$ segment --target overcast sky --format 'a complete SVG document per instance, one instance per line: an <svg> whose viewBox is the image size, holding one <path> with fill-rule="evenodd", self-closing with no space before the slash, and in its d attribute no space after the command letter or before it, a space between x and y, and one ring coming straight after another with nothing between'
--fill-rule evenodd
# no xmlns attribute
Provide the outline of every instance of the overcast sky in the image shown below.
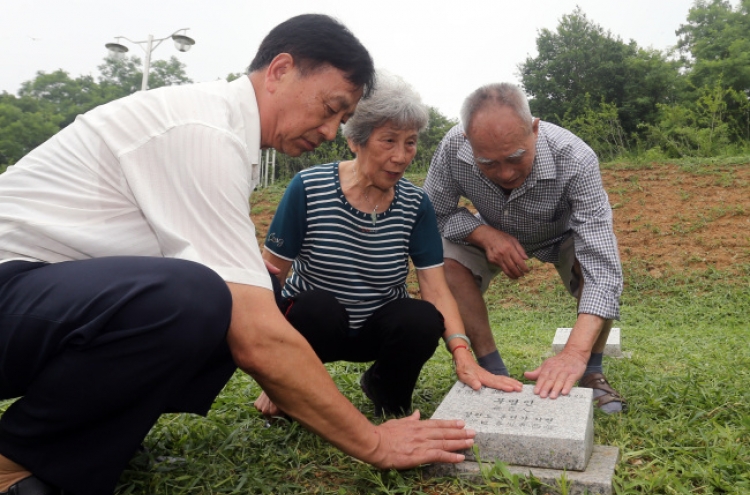
<svg viewBox="0 0 750 495"><path fill-rule="evenodd" d="M563 15L572 13L577 4L591 20L625 41L634 40L641 46L664 50L677 44L675 30L685 22L693 0L519 0L465 0L458 2L383 0L368 2L353 0L278 0L263 2L256 0L123 0L116 3L109 0L2 0L0 11L0 92L17 93L21 83L33 79L37 71L51 72L61 68L74 77L84 74L98 75L97 67L106 55L104 44L121 35L137 41L144 40L151 34L156 38L167 37L180 28L190 28L187 34L196 40L196 45L188 53L178 53L168 39L153 52L152 59L166 59L175 54L185 64L188 76L197 82L224 78L228 73L244 71L263 37L273 26L294 15L312 12L333 15L346 24L371 52L377 66L402 76L420 92L425 103L436 107L449 118L456 118L462 100L472 90L485 83L505 81L518 82L517 66L529 56L536 56L536 38L541 29L555 29ZM125 43L133 54L144 55L139 46Z"/></svg>

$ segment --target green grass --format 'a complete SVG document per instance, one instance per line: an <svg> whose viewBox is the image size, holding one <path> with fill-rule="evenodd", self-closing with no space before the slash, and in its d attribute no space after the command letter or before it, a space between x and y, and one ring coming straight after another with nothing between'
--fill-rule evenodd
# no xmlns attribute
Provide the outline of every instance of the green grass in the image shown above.
<svg viewBox="0 0 750 495"><path fill-rule="evenodd" d="M604 360L609 380L629 399L630 410L626 415L608 416L595 411L595 443L620 447L621 456L614 480L616 494L671 494L750 493L750 323L750 266L743 267L739 276L714 271L690 272L654 280L637 260L625 267L627 284L622 303L622 346L633 358ZM250 405L260 390L252 379L237 372L206 418L177 415L164 416L145 441L150 452L138 454L123 476L117 493L182 494L256 493L378 493L405 494L492 493L548 493L547 488L533 481L505 476L500 465L489 471L483 484L453 479L423 480L420 470L384 473L344 455L297 424L284 422L268 427ZM571 326L574 320L574 302L552 278L534 287L507 281L493 284L489 293L492 325L506 360L515 376L538 365L549 350L556 327ZM415 396L415 405L428 417L454 381L448 354L441 347L423 371ZM372 409L356 384L365 365L338 364L328 366L342 392L369 415ZM156 462L157 455L183 458L177 462Z"/></svg>

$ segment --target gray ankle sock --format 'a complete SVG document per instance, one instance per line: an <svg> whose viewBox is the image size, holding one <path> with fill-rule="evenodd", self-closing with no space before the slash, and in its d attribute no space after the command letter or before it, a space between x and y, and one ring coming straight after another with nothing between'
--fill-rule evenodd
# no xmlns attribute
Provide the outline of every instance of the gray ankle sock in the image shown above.
<svg viewBox="0 0 750 495"><path fill-rule="evenodd" d="M509 372L504 363L498 351L496 349L495 351L478 359L478 364L486 370L496 375L509 376Z"/></svg>
<svg viewBox="0 0 750 495"><path fill-rule="evenodd" d="M588 362L587 367L584 373L584 376L593 373L603 373L603 368L602 363L603 357L603 353L592 353Z"/></svg>

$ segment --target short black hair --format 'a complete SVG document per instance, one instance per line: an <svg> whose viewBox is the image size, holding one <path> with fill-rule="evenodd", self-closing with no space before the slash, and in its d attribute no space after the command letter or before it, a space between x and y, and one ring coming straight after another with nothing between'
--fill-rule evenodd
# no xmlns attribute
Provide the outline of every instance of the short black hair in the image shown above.
<svg viewBox="0 0 750 495"><path fill-rule="evenodd" d="M328 64L345 73L347 80L356 86L363 88L363 97L368 97L374 85L375 75L374 63L369 53L357 38L339 21L329 16L320 14L304 14L293 17L273 28L262 42L247 71L249 73L262 69L268 66L276 56L282 53L288 53L292 56L302 75Z"/></svg>

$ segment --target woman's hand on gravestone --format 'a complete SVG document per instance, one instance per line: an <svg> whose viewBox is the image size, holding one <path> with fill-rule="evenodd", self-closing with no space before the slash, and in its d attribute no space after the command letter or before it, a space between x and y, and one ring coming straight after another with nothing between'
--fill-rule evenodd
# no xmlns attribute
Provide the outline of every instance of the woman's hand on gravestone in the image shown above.
<svg viewBox="0 0 750 495"><path fill-rule="evenodd" d="M454 352L454 358L456 373L459 380L473 389L478 390L484 386L508 392L518 392L522 390L522 383L510 377L493 374L481 367L474 359L472 354L467 350L459 349Z"/></svg>

